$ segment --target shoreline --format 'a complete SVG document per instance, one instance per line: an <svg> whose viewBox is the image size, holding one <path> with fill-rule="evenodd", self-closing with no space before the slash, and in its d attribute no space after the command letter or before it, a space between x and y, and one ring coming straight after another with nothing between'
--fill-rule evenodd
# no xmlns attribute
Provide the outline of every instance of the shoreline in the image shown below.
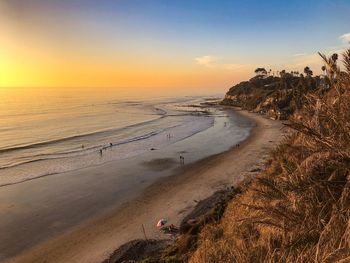
<svg viewBox="0 0 350 263"><path fill-rule="evenodd" d="M7 262L101 262L105 259L119 246L134 239L143 238L142 224L145 228L147 238L164 239L165 235L159 232L155 226L156 221L162 217L168 218L170 223L178 225L181 221L195 206L197 202L210 196L225 185L235 185L247 175L252 174L252 170L262 165L269 150L282 138L281 123L268 119L261 115L234 109L236 113L255 122L256 126L252 130L250 135L239 147L204 159L187 166L178 174L165 178L160 179L145 190L143 194L135 199L108 213L101 218L78 227L73 231L39 246L16 258L12 258Z"/></svg>

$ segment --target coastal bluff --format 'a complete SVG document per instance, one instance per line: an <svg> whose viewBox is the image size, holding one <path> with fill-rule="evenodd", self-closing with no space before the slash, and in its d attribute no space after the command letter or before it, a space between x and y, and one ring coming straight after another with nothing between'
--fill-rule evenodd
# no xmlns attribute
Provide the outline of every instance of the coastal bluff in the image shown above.
<svg viewBox="0 0 350 263"><path fill-rule="evenodd" d="M311 92L324 89L322 78L318 76L314 77L308 76L306 77L290 73L286 73L276 76L258 75L247 81L244 81L230 88L226 94L221 104L239 107L246 110L268 115L271 119L286 120L294 113L298 110L301 109L304 102L303 96Z"/></svg>

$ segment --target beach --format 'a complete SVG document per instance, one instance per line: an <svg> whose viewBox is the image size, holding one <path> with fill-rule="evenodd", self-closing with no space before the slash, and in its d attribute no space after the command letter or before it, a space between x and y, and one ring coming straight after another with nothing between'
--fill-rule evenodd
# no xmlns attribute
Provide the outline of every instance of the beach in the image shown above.
<svg viewBox="0 0 350 263"><path fill-rule="evenodd" d="M181 221L194 207L198 201L208 197L218 190L238 183L247 176L253 175L257 168L261 168L268 157L268 152L283 138L282 126L280 122L269 119L261 115L236 110L236 114L255 123L249 137L241 143L239 147L234 147L229 150L195 162L177 170L173 175L158 179L154 182L147 183L141 195L137 190L122 194L128 195L130 201L121 204L114 210L108 209L98 217L77 226L64 234L41 243L26 250L18 256L8 258L7 262L101 262L119 246L131 240L145 237L141 227L144 226L147 238L167 238L154 226L159 218L166 217L171 224L178 225ZM174 165L170 159L158 159L144 164L161 173L164 168ZM63 198L70 198L70 193L63 193ZM101 169L100 174L107 173Z"/></svg>

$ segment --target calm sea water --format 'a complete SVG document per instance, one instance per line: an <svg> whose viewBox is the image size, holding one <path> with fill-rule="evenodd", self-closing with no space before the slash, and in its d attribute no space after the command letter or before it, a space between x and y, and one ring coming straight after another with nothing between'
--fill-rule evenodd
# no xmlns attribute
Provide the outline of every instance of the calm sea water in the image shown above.
<svg viewBox="0 0 350 263"><path fill-rule="evenodd" d="M0 90L0 185L21 181L31 178L68 171L84 167L96 165L109 161L131 157L184 139L212 126L215 118L209 115L200 108L194 107L188 105L198 105L205 99L197 97L163 97L154 99L151 94L138 95L111 89L104 90L66 89L25 89L6 89Z"/></svg>

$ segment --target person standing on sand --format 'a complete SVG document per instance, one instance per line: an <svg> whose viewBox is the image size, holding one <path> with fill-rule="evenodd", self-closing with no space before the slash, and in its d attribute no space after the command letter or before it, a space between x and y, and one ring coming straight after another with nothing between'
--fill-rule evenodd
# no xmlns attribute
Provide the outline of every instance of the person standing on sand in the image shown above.
<svg viewBox="0 0 350 263"><path fill-rule="evenodd" d="M103 153L101 148L100 150L100 154L102 157L102 153Z"/></svg>
<svg viewBox="0 0 350 263"><path fill-rule="evenodd" d="M180 165L184 165L184 157L182 156L180 156Z"/></svg>

